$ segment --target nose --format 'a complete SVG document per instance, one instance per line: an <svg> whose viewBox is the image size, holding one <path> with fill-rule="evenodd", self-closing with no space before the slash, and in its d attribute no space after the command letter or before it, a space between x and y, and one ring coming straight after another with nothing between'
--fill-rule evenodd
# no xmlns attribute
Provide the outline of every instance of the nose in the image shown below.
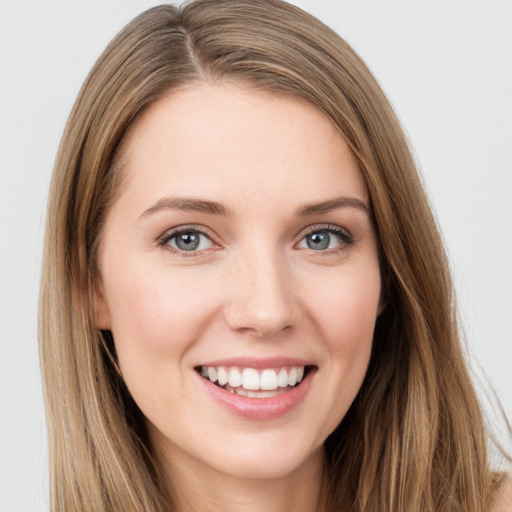
<svg viewBox="0 0 512 512"><path fill-rule="evenodd" d="M294 281L290 271L278 256L262 255L253 255L248 258L241 258L234 267L229 279L228 291L229 295L225 316L227 322L231 329L241 332L252 333L260 337L271 337L296 325L301 315L301 311L295 293Z"/></svg>

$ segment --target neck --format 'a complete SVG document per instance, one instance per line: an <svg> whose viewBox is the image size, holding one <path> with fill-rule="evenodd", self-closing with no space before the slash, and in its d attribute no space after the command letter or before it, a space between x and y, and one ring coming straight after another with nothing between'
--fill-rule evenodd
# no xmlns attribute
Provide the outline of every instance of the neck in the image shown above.
<svg viewBox="0 0 512 512"><path fill-rule="evenodd" d="M315 452L299 467L290 473L276 478L243 478L218 472L214 469L206 467L191 459L186 460L173 456L171 461L168 457L162 461L176 500L176 512L217 512L221 510L225 512L283 512L295 511L306 512L321 512L325 510L322 500L321 490L324 455L323 447Z"/></svg>

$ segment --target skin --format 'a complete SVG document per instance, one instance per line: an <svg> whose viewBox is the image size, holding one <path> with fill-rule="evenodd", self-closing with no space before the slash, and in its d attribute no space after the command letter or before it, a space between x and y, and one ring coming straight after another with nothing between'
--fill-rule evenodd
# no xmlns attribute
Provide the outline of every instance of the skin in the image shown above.
<svg viewBox="0 0 512 512"><path fill-rule="evenodd" d="M321 112L297 99L273 95L226 83L216 85L201 83L169 94L146 110L130 130L123 159L125 172L122 190L108 213L100 247L96 294L98 327L113 331L120 367L131 394L145 416L152 443L177 492L181 510L268 511L318 511L324 440L339 424L359 390L368 365L381 288L376 239L371 221L366 188L346 143ZM295 408L280 417L265 420L243 418L223 408L206 393L195 368L207 361L236 356L254 358L287 356L311 361L316 368L307 394ZM203 229L199 249L185 253L177 248L173 228ZM319 251L308 246L310 230L319 233L332 225L343 234L328 233L329 247ZM191 209L190 203L168 201L177 197L220 203L226 214ZM305 206L345 197L345 203L322 211L304 211Z"/></svg>

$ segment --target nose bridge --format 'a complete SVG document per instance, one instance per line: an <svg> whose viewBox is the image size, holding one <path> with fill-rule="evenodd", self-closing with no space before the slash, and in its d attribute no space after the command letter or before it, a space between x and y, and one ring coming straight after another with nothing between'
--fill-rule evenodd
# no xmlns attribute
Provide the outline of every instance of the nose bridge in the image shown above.
<svg viewBox="0 0 512 512"><path fill-rule="evenodd" d="M272 335L292 326L298 320L299 308L295 298L292 276L285 257L274 247L265 246L245 254L241 253L237 256L237 260L230 277L229 296L227 312L227 320L230 327L236 330L242 330L251 331L262 336Z"/></svg>

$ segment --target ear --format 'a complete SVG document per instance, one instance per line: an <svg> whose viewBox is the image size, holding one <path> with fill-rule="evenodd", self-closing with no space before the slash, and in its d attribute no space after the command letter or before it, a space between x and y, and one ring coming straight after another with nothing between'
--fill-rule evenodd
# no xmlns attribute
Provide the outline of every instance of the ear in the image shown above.
<svg viewBox="0 0 512 512"><path fill-rule="evenodd" d="M102 281L100 277L96 277L94 282L93 293L93 304L96 327L101 330L111 330L111 322L110 313L105 295Z"/></svg>

